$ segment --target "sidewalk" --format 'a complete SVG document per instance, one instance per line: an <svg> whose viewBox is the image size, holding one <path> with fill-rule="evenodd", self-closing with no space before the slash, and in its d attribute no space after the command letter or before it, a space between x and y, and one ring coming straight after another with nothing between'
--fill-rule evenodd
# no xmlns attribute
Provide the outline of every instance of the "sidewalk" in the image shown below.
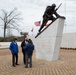
<svg viewBox="0 0 76 75"><path fill-rule="evenodd" d="M33 61L33 68L25 68L25 67L22 60L22 53L20 48L19 51L19 64L21 65L14 67L12 67L11 64L11 54L8 49L6 50L1 50L0 53L1 54L3 55L0 55L0 75L76 75L76 50L60 50L59 60L55 62L50 62L42 60L36 59L35 54L34 52Z"/></svg>

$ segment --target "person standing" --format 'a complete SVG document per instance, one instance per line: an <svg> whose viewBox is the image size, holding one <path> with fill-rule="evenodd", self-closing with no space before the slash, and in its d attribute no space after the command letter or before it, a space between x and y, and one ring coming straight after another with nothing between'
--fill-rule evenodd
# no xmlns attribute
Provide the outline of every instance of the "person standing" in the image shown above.
<svg viewBox="0 0 76 75"><path fill-rule="evenodd" d="M30 68L32 68L32 56L33 54L34 46L31 39L29 39L28 42L28 44L24 47L26 55L25 54L26 58L25 56L26 61L26 65L25 68L28 68L28 64L30 64Z"/></svg>
<svg viewBox="0 0 76 75"><path fill-rule="evenodd" d="M28 42L28 38L26 36L25 38L22 42L21 45L23 56L23 62L25 66L25 51L23 47L25 47Z"/></svg>
<svg viewBox="0 0 76 75"><path fill-rule="evenodd" d="M10 47L9 48L12 54L12 66L15 67L17 66L15 65L19 65L18 62L18 49L17 38L14 37L12 42L10 43Z"/></svg>

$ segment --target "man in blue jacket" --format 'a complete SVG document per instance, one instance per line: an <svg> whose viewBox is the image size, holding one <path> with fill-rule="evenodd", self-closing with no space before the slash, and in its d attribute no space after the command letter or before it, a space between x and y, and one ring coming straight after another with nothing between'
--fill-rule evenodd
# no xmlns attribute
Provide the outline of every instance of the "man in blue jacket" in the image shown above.
<svg viewBox="0 0 76 75"><path fill-rule="evenodd" d="M17 38L13 38L13 40L10 44L10 50L12 54L12 66L15 67L17 66L15 65L19 65L18 62L18 48L17 41L16 43ZM15 59L16 59L16 60L15 61Z"/></svg>
<svg viewBox="0 0 76 75"><path fill-rule="evenodd" d="M26 58L25 56L26 62L26 66L24 67L28 68L28 62L30 64L30 68L32 68L32 58L34 47L34 46L31 39L29 39L28 42L28 44L24 47L26 55L25 54Z"/></svg>

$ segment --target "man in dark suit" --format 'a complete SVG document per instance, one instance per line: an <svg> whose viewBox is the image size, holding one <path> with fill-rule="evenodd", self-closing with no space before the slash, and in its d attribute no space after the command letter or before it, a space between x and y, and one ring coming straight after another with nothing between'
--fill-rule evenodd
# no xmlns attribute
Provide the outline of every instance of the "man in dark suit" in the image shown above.
<svg viewBox="0 0 76 75"><path fill-rule="evenodd" d="M23 42L22 40L21 46L23 55L23 61L25 65L26 60L25 59L25 51L23 47L25 47L28 42L28 38L26 36Z"/></svg>

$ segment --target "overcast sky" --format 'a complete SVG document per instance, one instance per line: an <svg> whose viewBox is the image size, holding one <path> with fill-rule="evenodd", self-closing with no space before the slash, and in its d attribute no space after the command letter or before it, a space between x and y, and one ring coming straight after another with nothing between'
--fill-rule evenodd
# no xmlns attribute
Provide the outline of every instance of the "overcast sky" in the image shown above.
<svg viewBox="0 0 76 75"><path fill-rule="evenodd" d="M25 32L29 32L29 34L32 34L31 31L32 28L34 28L34 30L33 34L35 35L37 32L39 28L40 27L36 27L34 24L35 20L36 21L42 20L42 16L44 12L46 7L48 6L46 5L51 5L52 3L56 3L57 7L61 2L62 4L58 11L57 12L61 15L66 17L64 29L64 33L71 32L76 32L76 21L75 23L76 19L76 15L75 17L76 13L76 0L1 0L0 3L0 16L2 12L1 13L1 9L4 9L9 12L10 11L14 9L15 8L17 8L19 13L20 12L21 12L23 20L22 19L22 23L21 23L19 28L24 32L27 31ZM3 36L3 30L1 26L0 27L0 36ZM16 30L12 30L12 34L19 35L19 34Z"/></svg>

